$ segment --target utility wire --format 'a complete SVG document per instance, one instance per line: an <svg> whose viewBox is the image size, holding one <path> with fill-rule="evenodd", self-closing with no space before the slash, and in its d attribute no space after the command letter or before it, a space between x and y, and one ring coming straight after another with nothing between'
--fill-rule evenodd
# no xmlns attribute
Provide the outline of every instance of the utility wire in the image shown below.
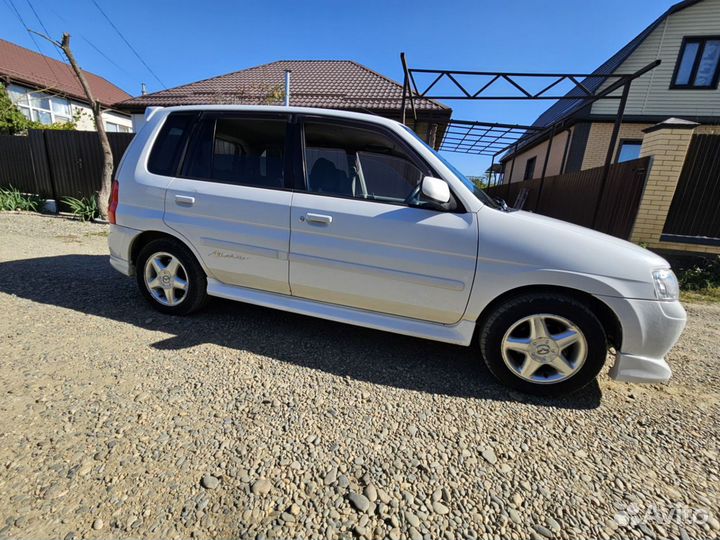
<svg viewBox="0 0 720 540"><path fill-rule="evenodd" d="M14 12L19 21L23 27L28 33L34 44L38 52L44 60L47 66L52 73L57 83L59 80L57 74L48 60L47 56L43 54L36 39L27 25L24 20L13 1L14 0L5 0L6 3ZM51 87L52 90L57 88Z"/></svg>
<svg viewBox="0 0 720 540"><path fill-rule="evenodd" d="M110 63L118 69L128 75L132 77L135 76L117 63L93 42L83 34L78 31L72 34L76 34L83 40L87 43L97 52ZM52 13L66 25L72 24L63 16L50 6L49 8Z"/></svg>
<svg viewBox="0 0 720 540"><path fill-rule="evenodd" d="M92 2L104 17L110 25L145 67L160 84L163 88L167 89L166 85L163 83L155 73L143 59L134 47L130 43L120 31L116 25L112 21L99 5L96 0L91 0Z"/></svg>
<svg viewBox="0 0 720 540"><path fill-rule="evenodd" d="M34 7L30 0L25 0L33 13L44 31L47 36L50 36L50 33L37 12ZM60 61L65 63L66 61L57 49L57 48L53 47L54 52Z"/></svg>

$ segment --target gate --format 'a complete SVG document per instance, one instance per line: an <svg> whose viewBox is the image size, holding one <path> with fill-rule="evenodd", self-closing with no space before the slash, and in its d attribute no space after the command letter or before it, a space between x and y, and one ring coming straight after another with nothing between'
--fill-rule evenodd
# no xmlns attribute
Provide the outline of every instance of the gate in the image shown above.
<svg viewBox="0 0 720 540"><path fill-rule="evenodd" d="M720 245L720 135L697 134L692 137L681 173L666 220L661 240L668 241L716 245Z"/></svg>
<svg viewBox="0 0 720 540"><path fill-rule="evenodd" d="M506 200L508 205L594 229L620 238L629 239L642 195L649 162L649 157L610 165L606 182L602 189L604 166L545 178L506 184L489 188L486 192L493 197L500 197ZM597 219L593 225L593 218L597 213Z"/></svg>

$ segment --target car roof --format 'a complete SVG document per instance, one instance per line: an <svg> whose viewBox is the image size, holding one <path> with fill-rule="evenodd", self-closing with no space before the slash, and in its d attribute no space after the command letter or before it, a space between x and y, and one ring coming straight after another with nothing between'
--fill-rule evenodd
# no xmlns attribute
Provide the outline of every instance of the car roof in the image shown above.
<svg viewBox="0 0 720 540"><path fill-rule="evenodd" d="M253 105L185 105L187 106L159 107L150 107L146 112L154 116L157 111L161 111L167 114L174 112L191 111L225 111L229 112L233 111L246 112L265 112L295 114L315 115L358 120L380 124L394 127L402 124L400 122L380 116L371 114L339 110L307 107L279 106Z"/></svg>

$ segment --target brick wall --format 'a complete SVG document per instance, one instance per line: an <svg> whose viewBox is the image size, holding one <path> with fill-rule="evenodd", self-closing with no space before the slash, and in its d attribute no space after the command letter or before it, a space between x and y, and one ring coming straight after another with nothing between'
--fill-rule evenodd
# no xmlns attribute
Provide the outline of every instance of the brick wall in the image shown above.
<svg viewBox="0 0 720 540"><path fill-rule="evenodd" d="M641 150L641 157L651 156L652 160L631 238L633 242L644 243L651 248L679 251L688 251L708 253L720 253L720 247L660 241L660 239L685 160L690 141L695 129L662 127L645 134ZM708 132L706 127L697 128L702 132Z"/></svg>
<svg viewBox="0 0 720 540"><path fill-rule="evenodd" d="M602 166L604 165L611 138L613 127L613 123L596 123L591 124L591 127L582 163L582 170ZM623 123L620 128L619 137L613 152L613 161L617 153L617 149L620 143L624 139L643 139L645 135L643 131L651 126L651 124L637 124Z"/></svg>

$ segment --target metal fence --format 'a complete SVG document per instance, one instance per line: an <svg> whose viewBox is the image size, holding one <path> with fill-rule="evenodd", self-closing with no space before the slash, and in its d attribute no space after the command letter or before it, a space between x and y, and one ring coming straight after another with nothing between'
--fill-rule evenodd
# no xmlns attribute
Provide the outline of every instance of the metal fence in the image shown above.
<svg viewBox="0 0 720 540"><path fill-rule="evenodd" d="M693 135L667 217L662 236L662 240L716 245L720 245L720 135L698 134Z"/></svg>
<svg viewBox="0 0 720 540"><path fill-rule="evenodd" d="M27 136L0 136L0 187L12 186L26 193L31 193L58 200L64 197L89 197L100 189L102 170L102 150L96 133L89 131L72 131L30 130ZM113 151L114 165L117 166L133 135L122 133L107 133Z"/></svg>
<svg viewBox="0 0 720 540"><path fill-rule="evenodd" d="M594 229L622 238L629 239L640 202L650 158L641 158L610 166L606 182L603 187L604 166L545 178L499 185L488 189L489 196L502 198L511 206L531 211Z"/></svg>

